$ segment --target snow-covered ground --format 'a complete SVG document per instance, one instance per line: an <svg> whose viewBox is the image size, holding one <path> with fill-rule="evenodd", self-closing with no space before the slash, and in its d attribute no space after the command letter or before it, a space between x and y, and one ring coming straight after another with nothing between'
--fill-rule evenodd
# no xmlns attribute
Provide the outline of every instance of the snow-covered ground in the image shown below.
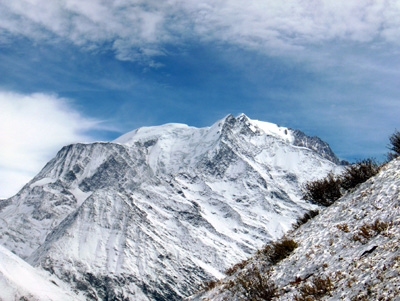
<svg viewBox="0 0 400 301"><path fill-rule="evenodd" d="M62 301L69 300L86 300L81 296L77 295L72 292L71 288L60 282L60 280L44 271L40 271L36 269L5 248L0 245L0 300L35 300L39 301L44 300Z"/></svg>
<svg viewBox="0 0 400 301"><path fill-rule="evenodd" d="M264 285L274 283L276 288L276 299L283 300L322 300L400 300L400 159L396 159L382 168L379 174L349 192L333 205L321 211L319 215L288 235L287 238L296 241L299 246L287 258L272 266L261 252L250 259L243 269L238 269L235 274L224 279L213 289L207 292L202 292L192 298L196 300L244 300L248 291L240 283L239 278L254 283L259 283L258 279L251 274L255 271L260 272ZM316 288L317 283L321 284L319 292Z"/></svg>

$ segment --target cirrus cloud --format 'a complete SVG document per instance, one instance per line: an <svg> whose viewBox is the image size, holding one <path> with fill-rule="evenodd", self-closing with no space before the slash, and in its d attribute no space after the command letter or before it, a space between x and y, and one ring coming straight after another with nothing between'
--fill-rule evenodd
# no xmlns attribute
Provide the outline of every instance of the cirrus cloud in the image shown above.
<svg viewBox="0 0 400 301"><path fill-rule="evenodd" d="M328 42L385 43L398 45L400 38L400 3L395 0L378 1L370 0L361 1L357 0L297 0L289 1L269 0L244 1L234 0L195 0L182 1L178 0L123 0L113 1L91 0L86 1L70 0L51 1L37 0L16 0L14 1L0 1L0 29L4 35L19 35L38 41L55 41L59 39L67 40L75 44L91 49L106 45L115 52L118 59L140 61L152 64L154 57L166 54L165 45L172 44L179 44L191 39L227 43L264 52L268 54L296 51Z"/></svg>

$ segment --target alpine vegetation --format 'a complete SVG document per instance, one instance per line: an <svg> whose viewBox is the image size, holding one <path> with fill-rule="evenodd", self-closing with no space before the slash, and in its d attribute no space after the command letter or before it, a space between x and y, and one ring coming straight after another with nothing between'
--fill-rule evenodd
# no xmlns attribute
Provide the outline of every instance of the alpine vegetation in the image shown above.
<svg viewBox="0 0 400 301"><path fill-rule="evenodd" d="M378 173L380 167L373 159L366 159L345 167L343 172L337 176L330 172L325 178L306 183L303 189L303 199L308 200L316 204L324 206L330 206L342 196L344 192L356 187Z"/></svg>
<svg viewBox="0 0 400 301"><path fill-rule="evenodd" d="M397 158L399 155L400 157L400 133L398 130L394 130L396 131L389 137L389 142L390 142L388 147L391 152L388 153L388 159L391 160Z"/></svg>

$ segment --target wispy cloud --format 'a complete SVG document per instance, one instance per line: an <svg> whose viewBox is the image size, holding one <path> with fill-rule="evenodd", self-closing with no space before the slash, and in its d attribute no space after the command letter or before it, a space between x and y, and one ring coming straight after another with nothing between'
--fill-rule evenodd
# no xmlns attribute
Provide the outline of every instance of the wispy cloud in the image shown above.
<svg viewBox="0 0 400 301"><path fill-rule="evenodd" d="M164 45L181 43L186 39L216 41L253 49L271 54L294 53L312 46L319 46L324 42L390 43L398 45L400 40L400 3L396 0L377 1L341 0L301 0L285 1L273 0L269 1L209 0L196 1L162 0L127 0L111 1L89 0L85 1L71 0L49 1L37 0L0 1L0 28L4 34L20 35L37 41L66 39L77 45L93 49L106 45L115 51L117 58L124 60L133 60L156 64L153 58L165 54Z"/></svg>
<svg viewBox="0 0 400 301"><path fill-rule="evenodd" d="M88 135L88 131L101 128L100 122L80 114L73 107L71 102L53 95L36 93L28 95L5 91L0 91L0 197L9 197L33 177L56 152L63 145L74 142L93 141L92 137Z"/></svg>

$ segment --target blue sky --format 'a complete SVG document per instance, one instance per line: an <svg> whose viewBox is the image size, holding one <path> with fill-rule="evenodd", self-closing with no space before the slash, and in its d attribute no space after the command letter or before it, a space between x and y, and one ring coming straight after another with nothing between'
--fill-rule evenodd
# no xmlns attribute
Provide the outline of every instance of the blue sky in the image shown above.
<svg viewBox="0 0 400 301"><path fill-rule="evenodd" d="M309 135L316 135L328 142L339 157L351 161L368 157L384 158L389 135L399 126L400 100L400 3L396 1L324 0L262 1L160 0L76 1L13 0L0 2L0 144L0 197L10 197L45 165L63 145L75 142L108 141L138 127L177 122L199 127L208 126L228 114L244 113L251 118L300 129Z"/></svg>

